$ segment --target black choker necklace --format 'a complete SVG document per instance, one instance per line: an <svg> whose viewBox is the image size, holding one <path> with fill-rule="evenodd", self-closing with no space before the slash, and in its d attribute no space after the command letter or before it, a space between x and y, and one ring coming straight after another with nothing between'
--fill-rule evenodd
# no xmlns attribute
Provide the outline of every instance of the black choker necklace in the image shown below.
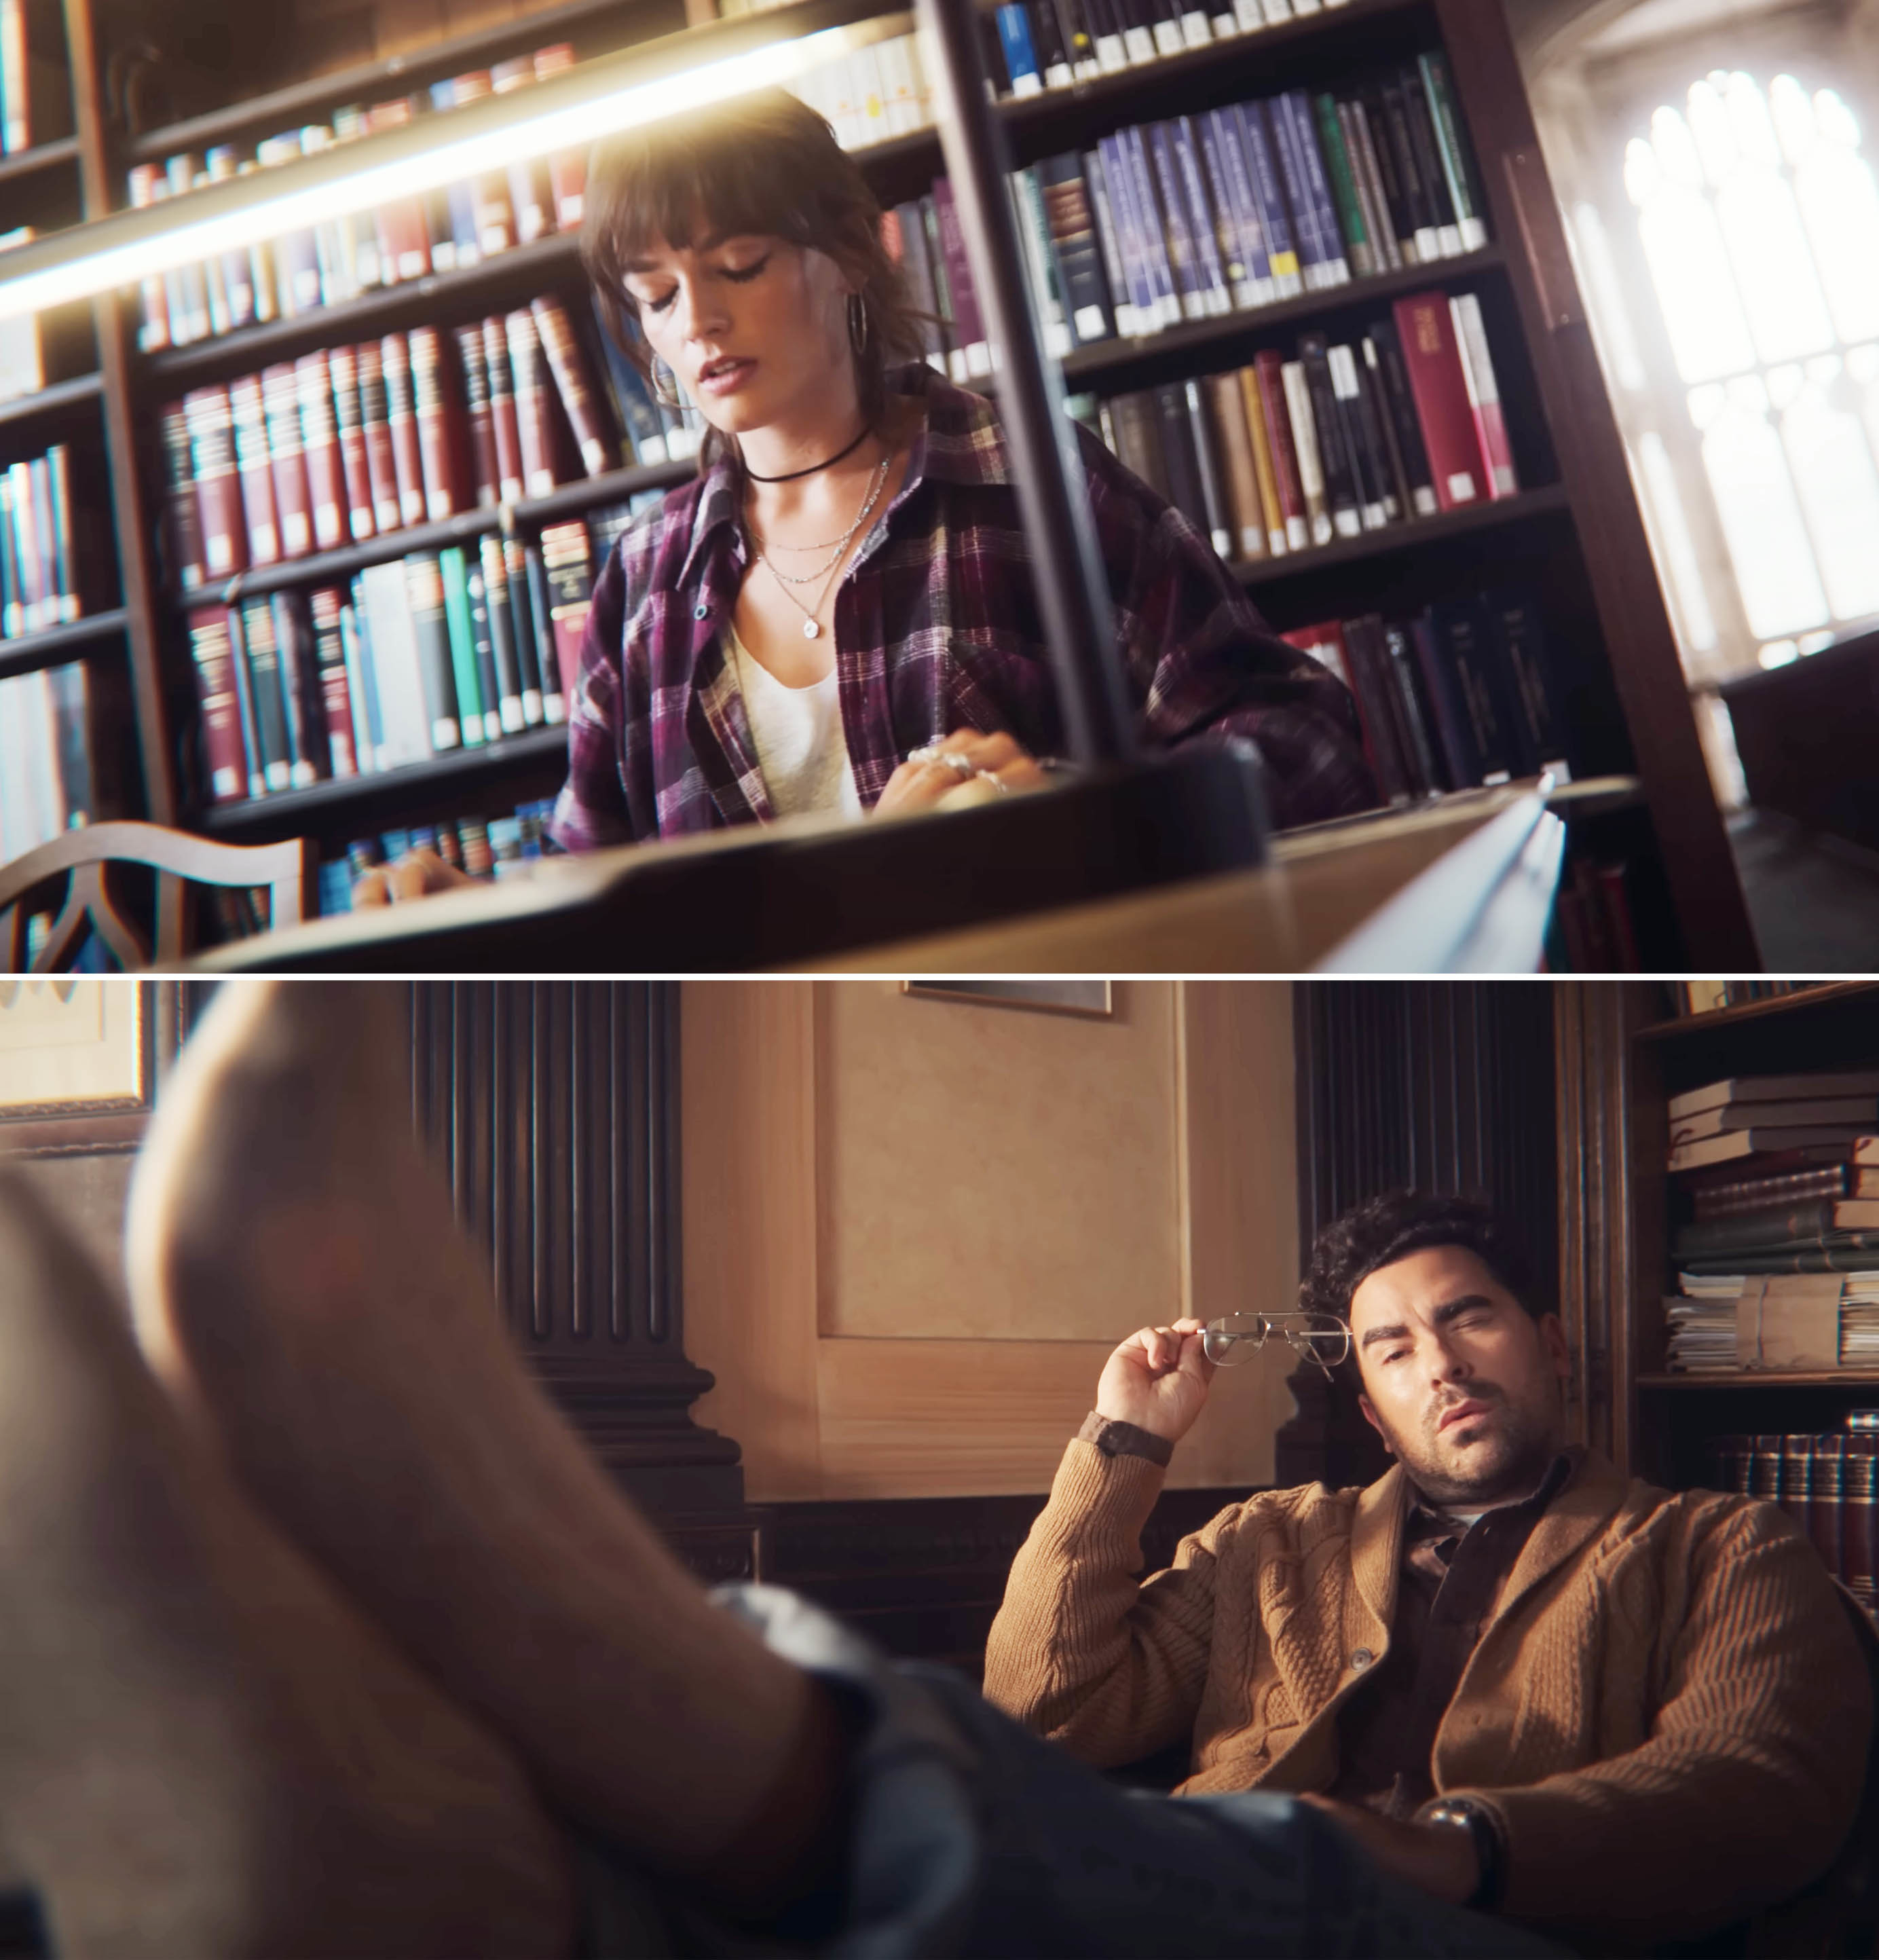
<svg viewBox="0 0 1879 1960"><path fill-rule="evenodd" d="M758 476L746 468L746 474L754 483L774 484L796 480L832 466L852 453L865 441L870 432L869 427L864 425L860 433L842 450L820 463L787 474L768 477Z"/></svg>

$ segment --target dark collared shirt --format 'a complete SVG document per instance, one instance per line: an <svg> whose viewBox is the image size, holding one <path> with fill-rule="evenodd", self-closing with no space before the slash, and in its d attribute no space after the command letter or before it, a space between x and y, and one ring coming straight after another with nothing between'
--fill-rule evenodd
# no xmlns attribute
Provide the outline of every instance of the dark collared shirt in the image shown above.
<svg viewBox="0 0 1879 1960"><path fill-rule="evenodd" d="M1003 436L991 404L917 364L889 376L890 387L925 401L903 486L841 577L832 624L843 731L861 803L870 809L907 752L962 727L1009 733L1032 755L1060 756L1065 746L1029 553ZM571 850L701 832L773 815L724 634L749 565L736 485L722 460L624 535L596 586L570 711L570 771L549 827L554 841ZM1142 738L1152 746L1238 736L1256 743L1269 767L1275 823L1293 826L1368 808L1376 801L1350 695L1327 669L1276 637L1191 523L1133 476L1095 438L1079 432L1095 523Z"/></svg>
<svg viewBox="0 0 1879 1960"><path fill-rule="evenodd" d="M1576 1468L1583 1452L1574 1448L1560 1453L1529 1498L1482 1513L1470 1525L1418 1498L1405 1519L1397 1599L1388 1651L1384 1659L1345 1705L1338 1719L1340 1772L1327 1795L1404 1818L1435 1795L1430 1764L1436 1732L1523 1548L1538 1522Z"/></svg>

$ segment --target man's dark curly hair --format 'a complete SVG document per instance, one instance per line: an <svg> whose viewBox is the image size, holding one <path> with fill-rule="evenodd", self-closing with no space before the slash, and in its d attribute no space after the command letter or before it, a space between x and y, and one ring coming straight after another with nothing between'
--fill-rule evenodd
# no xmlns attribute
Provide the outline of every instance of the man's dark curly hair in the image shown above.
<svg viewBox="0 0 1879 1960"><path fill-rule="evenodd" d="M1317 1236L1299 1291L1299 1308L1348 1320L1353 1294L1368 1275L1416 1251L1434 1247L1455 1246L1474 1252L1493 1276L1537 1320L1549 1309L1534 1298L1533 1268L1518 1229L1512 1220L1487 1204L1465 1198L1398 1190L1367 1199L1333 1220Z"/></svg>

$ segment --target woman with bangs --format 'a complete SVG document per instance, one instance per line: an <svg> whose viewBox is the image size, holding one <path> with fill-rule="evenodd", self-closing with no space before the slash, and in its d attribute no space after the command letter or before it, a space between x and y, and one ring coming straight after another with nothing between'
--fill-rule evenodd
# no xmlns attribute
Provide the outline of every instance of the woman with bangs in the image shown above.
<svg viewBox="0 0 1879 1960"><path fill-rule="evenodd" d="M663 399L695 402L708 426L698 475L625 533L597 581L570 714L570 772L549 828L555 844L576 851L810 812L882 815L929 807L969 780L990 794L1034 786L1054 767L1063 738L1025 534L996 409L928 367L873 194L821 116L776 90L701 117L664 121L612 142L597 154L588 185L583 257L621 344ZM1197 530L1086 434L1080 448L1122 654L1145 746L1241 738L1258 746L1280 826L1344 815L1375 802L1350 696L1330 671L1273 635ZM459 880L435 859L400 867L361 899L410 895Z"/></svg>

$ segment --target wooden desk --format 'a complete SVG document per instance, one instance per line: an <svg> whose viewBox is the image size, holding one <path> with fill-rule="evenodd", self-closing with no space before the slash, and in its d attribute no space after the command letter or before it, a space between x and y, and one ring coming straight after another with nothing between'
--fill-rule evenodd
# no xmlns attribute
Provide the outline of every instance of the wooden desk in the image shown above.
<svg viewBox="0 0 1879 1960"><path fill-rule="evenodd" d="M1563 849L1564 825L1532 783L1464 792L1414 808L1373 814L1279 835L1257 869L1223 870L1086 903L1027 912L998 922L920 937L899 929L871 944L849 918L843 950L740 967L699 951L713 942L688 934L671 875L689 858L752 867L747 886L717 884L760 911L767 899L750 838L723 838L548 862L533 878L423 902L424 934L412 934L416 910L323 921L219 950L198 962L196 971L624 973L746 970L815 972L1176 972L1202 973L1532 972L1537 969ZM1611 793L1608 786L1576 784L1573 798ZM839 894L825 895L831 915L841 910Z"/></svg>

